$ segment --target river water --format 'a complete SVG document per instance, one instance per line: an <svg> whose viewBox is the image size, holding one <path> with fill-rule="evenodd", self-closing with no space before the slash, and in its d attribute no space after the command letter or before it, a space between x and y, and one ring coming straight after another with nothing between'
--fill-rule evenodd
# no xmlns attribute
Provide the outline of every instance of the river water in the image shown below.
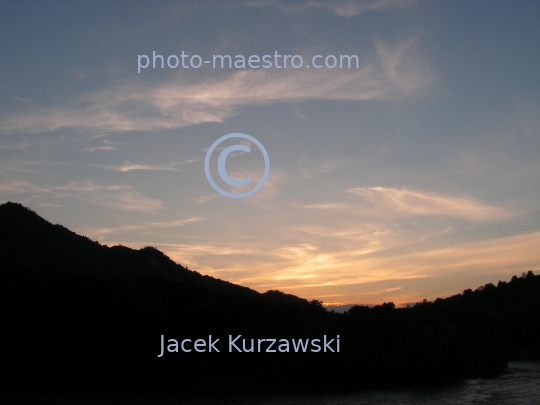
<svg viewBox="0 0 540 405"><path fill-rule="evenodd" d="M207 397L176 399L137 399L81 400L57 397L53 398L27 399L20 398L8 400L5 404L41 405L62 405L66 404L81 405L216 405L362 405L465 405L471 404L494 405L533 405L540 403L540 362L534 361L514 361L509 363L508 372L500 377L489 379L478 379L464 380L454 384L436 387L411 389L411 388L365 391L349 394L333 394L312 396L300 395L260 395L230 398Z"/></svg>
<svg viewBox="0 0 540 405"><path fill-rule="evenodd" d="M200 405L204 404L245 405L385 405L461 405L476 404L489 405L493 404L502 405L533 405L540 404L540 362L524 361L509 362L508 372L500 377L489 379L477 379L465 380L455 384L430 388L413 389L409 388L387 390L365 391L352 394L336 394L320 396L282 395L278 396L259 396L230 399L216 398L212 400L207 399L184 401L167 401L154 403L157 405Z"/></svg>

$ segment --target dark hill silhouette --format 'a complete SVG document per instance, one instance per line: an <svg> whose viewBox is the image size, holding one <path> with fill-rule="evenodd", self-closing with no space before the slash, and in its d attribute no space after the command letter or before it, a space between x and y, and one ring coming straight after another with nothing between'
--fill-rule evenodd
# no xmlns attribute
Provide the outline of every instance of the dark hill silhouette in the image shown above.
<svg viewBox="0 0 540 405"><path fill-rule="evenodd" d="M100 393L105 392L179 394L204 392L235 393L249 391L332 391L409 384L425 384L456 379L498 375L505 370L510 351L536 351L540 335L540 277L530 271L496 286L491 284L444 299L419 303L409 308L396 308L392 302L372 307L355 306L345 313L328 312L317 300L308 301L279 291L258 292L195 272L175 263L160 251L151 247L135 250L122 246L108 247L76 234L59 225L53 225L17 203L0 204L0 307L2 311L2 375L0 392ZM340 353L265 353L247 353L227 353L228 335L240 335L247 339L308 339L340 336ZM224 343L220 353L174 353L158 357L161 335L177 339L219 338Z"/></svg>
<svg viewBox="0 0 540 405"><path fill-rule="evenodd" d="M138 276L148 276L153 275L176 281L191 281L205 288L211 293L225 293L249 296L259 295L254 290L192 271L174 262L163 253L151 246L136 250L123 246L104 246L84 236L80 236L60 225L54 225L42 218L34 212L18 203L8 202L0 206L0 244L2 248L2 257L0 261L5 264L16 263L46 270L64 271L89 275L105 275L115 277Z"/></svg>

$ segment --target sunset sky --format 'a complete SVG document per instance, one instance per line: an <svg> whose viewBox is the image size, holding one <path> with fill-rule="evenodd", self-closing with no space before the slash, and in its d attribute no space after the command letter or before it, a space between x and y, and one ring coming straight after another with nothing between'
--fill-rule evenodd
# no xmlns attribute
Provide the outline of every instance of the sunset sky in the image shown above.
<svg viewBox="0 0 540 405"><path fill-rule="evenodd" d="M205 0L169 2L62 2L0 1L0 202L18 201L47 219L107 245L154 246L187 268L261 291L274 289L331 304L376 304L389 301L402 304L441 297L540 268L540 9L539 1L391 0L341 1ZM223 197L211 187L204 174L204 158L212 143L227 133L248 133L263 144L270 158L270 174L261 191L242 199ZM186 54L212 61L212 55L301 55L305 64L300 68L214 68L207 63L197 68L147 68L138 73L138 56L155 53L164 56ZM234 152L226 162L230 178L259 180L264 168L262 154L252 144L252 153ZM358 55L359 68L306 68L314 55Z"/></svg>

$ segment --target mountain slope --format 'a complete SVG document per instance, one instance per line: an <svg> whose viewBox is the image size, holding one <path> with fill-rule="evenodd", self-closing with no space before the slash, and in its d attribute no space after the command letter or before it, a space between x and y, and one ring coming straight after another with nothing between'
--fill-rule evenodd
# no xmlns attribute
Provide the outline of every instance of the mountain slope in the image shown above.
<svg viewBox="0 0 540 405"><path fill-rule="evenodd" d="M107 247L78 235L59 225L53 225L17 203L0 204L0 298L3 356L0 365L7 377L0 381L0 390L50 392L138 392L159 393L214 392L346 390L408 384L424 384L441 381L499 375L506 368L509 350L536 350L540 335L540 277L530 271L496 286L491 284L444 299L419 303L409 308L396 308L392 302L373 307L355 306L344 313L327 312L317 300L309 301L277 291L269 291L264 294L192 271L175 263L153 247L136 250L121 246ZM340 351L265 351L269 344L265 339L332 339L341 338ZM159 358L161 335L176 339L221 339L221 353L169 352ZM226 351L229 336L246 338L244 352ZM248 351L245 347L260 345L262 350Z"/></svg>
<svg viewBox="0 0 540 405"><path fill-rule="evenodd" d="M156 248L148 247L137 250L122 246L105 246L77 234L60 225L54 225L42 218L34 212L17 203L9 202L0 205L0 263L6 265L15 263L28 267L49 271L61 271L79 274L107 275L113 277L158 276L177 281L191 281L204 287L211 293L224 293L251 296L259 295L256 291L192 271L174 262Z"/></svg>

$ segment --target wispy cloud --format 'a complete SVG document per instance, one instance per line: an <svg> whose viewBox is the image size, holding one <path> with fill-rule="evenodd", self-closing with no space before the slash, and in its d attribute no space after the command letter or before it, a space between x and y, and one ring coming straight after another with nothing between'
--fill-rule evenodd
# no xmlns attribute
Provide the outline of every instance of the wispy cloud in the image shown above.
<svg viewBox="0 0 540 405"><path fill-rule="evenodd" d="M374 11L384 11L411 6L417 2L413 0L321 0L286 1L272 0L252 0L245 3L252 7L274 7L286 13L299 13L314 9L327 10L334 13L339 16L346 17L350 17L355 16L363 12Z"/></svg>
<svg viewBox="0 0 540 405"><path fill-rule="evenodd" d="M132 164L128 164L126 165L117 167L112 170L114 170L122 172L126 172L136 170L160 171L178 171L178 168L177 168L172 165L148 165Z"/></svg>
<svg viewBox="0 0 540 405"><path fill-rule="evenodd" d="M6 94L15 100L25 104L31 104L32 102L31 100L21 97L15 94L11 91L5 88L5 86L0 83L0 91Z"/></svg>
<svg viewBox="0 0 540 405"><path fill-rule="evenodd" d="M405 92L414 92L415 89L420 89L423 83L430 82L429 73L422 65L419 60L414 54L414 46L418 38L413 38L408 41L396 46L391 45L377 38L375 41L376 49L381 61L381 65L386 75L394 84Z"/></svg>
<svg viewBox="0 0 540 405"><path fill-rule="evenodd" d="M191 218L161 222L152 222L135 225L129 225L105 228L90 228L81 230L85 235L102 240L108 235L137 232L138 233L142 233L151 230L183 227L188 224L198 222L204 220L204 217L193 217Z"/></svg>
<svg viewBox="0 0 540 405"><path fill-rule="evenodd" d="M301 205L301 208L309 209L326 210L343 210L351 207L352 206L346 204L340 203L321 203L319 204L309 204Z"/></svg>
<svg viewBox="0 0 540 405"><path fill-rule="evenodd" d="M37 202L36 204L40 206L47 207L58 208L62 208L65 206L61 204L50 203L46 202Z"/></svg>
<svg viewBox="0 0 540 405"><path fill-rule="evenodd" d="M115 167L111 167L114 171L126 172L136 170L159 171L179 171L179 167L185 165L201 161L198 159L190 159L190 160L168 164L169 165L154 165L132 164L128 163L124 165Z"/></svg>
<svg viewBox="0 0 540 405"><path fill-rule="evenodd" d="M330 1L322 2L325 6L337 15L347 17L355 16L363 12L372 11L386 11L408 7L415 4L418 1L412 0L345 0L341 1Z"/></svg>
<svg viewBox="0 0 540 405"><path fill-rule="evenodd" d="M82 201L92 203L106 207L111 208L129 211L154 211L161 208L162 204L160 200L142 195L136 189L131 186L120 185L104 186L95 185L90 182L72 182L65 186L37 186L27 182L13 180L6 183L0 184L0 194L28 194L41 195L46 194L51 197L57 199L66 198L73 198ZM51 204L59 204L56 202Z"/></svg>
<svg viewBox="0 0 540 405"><path fill-rule="evenodd" d="M108 135L105 133L96 133L89 137L91 139L96 139L101 140L101 144L84 148L82 151L88 152L103 151L107 151L118 150L120 143L118 142L107 139L101 139Z"/></svg>
<svg viewBox="0 0 540 405"><path fill-rule="evenodd" d="M516 214L469 198L440 195L404 189L376 187L352 189L349 193L355 195L346 204L327 202L289 205L282 225L278 216L272 216L273 228L268 232L253 239L233 237L226 240L219 236L201 241L194 239L182 245L168 245L162 247L174 259L206 273L263 291L276 288L302 296L316 298L334 291L342 294L340 302L376 302L380 300L406 302L422 297L414 295L400 280L418 280L448 276L468 270L475 274L492 274L538 263L538 256L532 249L540 234L530 234L492 240L471 240L464 244L462 236L469 238L471 225L454 219L493 221ZM441 281L432 280L430 294L442 295L454 292ZM216 221L215 227L227 233L228 222ZM390 283L382 287L357 287L378 282ZM295 218L294 223L288 223L291 216ZM250 230L246 228L245 233L250 236ZM354 215L360 209L362 215Z"/></svg>
<svg viewBox="0 0 540 405"><path fill-rule="evenodd" d="M472 199L449 196L442 196L431 193L401 189L378 187L367 188L362 186L361 188L352 188L347 191L360 196L367 201L379 205L383 205L386 209L390 209L404 215L429 215L455 217L463 218L471 220L487 220L508 218L516 214L509 210L497 207L487 205Z"/></svg>
<svg viewBox="0 0 540 405"><path fill-rule="evenodd" d="M34 142L30 142L26 140L23 142L14 143L8 144L0 144L0 149L4 150L17 151L23 150L36 143Z"/></svg>
<svg viewBox="0 0 540 405"><path fill-rule="evenodd" d="M540 233L532 233L484 241L427 249L383 255L367 255L355 256L353 251L324 255L317 249L308 250L302 249L290 258L292 266L285 271L272 271L274 283L268 283L268 277L255 274L247 284L257 289L278 288L305 297L313 297L334 292L340 292L344 298L341 302L366 302L365 296L384 294L392 299L401 295L401 288L394 287L378 290L359 288L360 285L384 281L390 282L396 285L401 280L407 280L431 278L430 285L430 295L439 296L457 292L444 285L448 278L453 276L465 286L469 283L463 274L468 272L472 275L491 274L515 274L527 269L537 269L540 264L540 259L534 250L540 241ZM415 299L410 292L404 292L398 302L409 295L409 299ZM298 264L293 263L297 257L304 257ZM444 276L445 280L435 281ZM342 287L351 286L351 289Z"/></svg>
<svg viewBox="0 0 540 405"><path fill-rule="evenodd" d="M41 187L22 181L13 180L6 183L0 184L0 193L47 193L51 191L47 189L42 187Z"/></svg>
<svg viewBox="0 0 540 405"><path fill-rule="evenodd" d="M166 165L137 164L133 164L127 163L123 165L118 166L110 165L90 165L93 167L100 168L108 170L121 172L138 171L179 171L179 166L183 164L187 164L189 162L179 162ZM194 162L199 160L190 160L189 163Z"/></svg>
<svg viewBox="0 0 540 405"><path fill-rule="evenodd" d="M307 100L389 100L400 99L414 93L426 83L427 75L420 75L407 64L401 66L400 61L407 55L412 45L412 41L394 46L384 45L379 42L377 46L381 60L377 63L365 62L360 69L308 69L254 70L240 71L224 77L206 79L195 83L188 82L180 76L169 82L154 86L138 83L124 84L108 89L83 95L69 106L54 107L31 113L0 118L1 131L7 133L40 133L68 127L92 132L145 131L171 129L207 122L221 122L226 118L236 115L242 106L253 105L265 105L281 102L297 102Z"/></svg>
<svg viewBox="0 0 540 405"><path fill-rule="evenodd" d="M119 148L107 145L103 145L101 146L97 146L89 147L82 150L88 152L101 151L107 151L116 150Z"/></svg>
<svg viewBox="0 0 540 405"><path fill-rule="evenodd" d="M329 160L322 162L314 162L310 160L305 156L298 159L297 161L301 174L304 179L310 179L316 176L326 173L332 172L342 167L348 166L352 163L350 160L342 159L337 159Z"/></svg>
<svg viewBox="0 0 540 405"><path fill-rule="evenodd" d="M194 203L201 204L203 204L213 200L217 198L220 198L221 196L220 194L214 193L215 194L203 195L197 197L189 198L188 199L188 200Z"/></svg>
<svg viewBox="0 0 540 405"><path fill-rule="evenodd" d="M154 211L161 208L162 204L160 200L144 196L132 187L120 185L102 186L95 185L89 182L74 182L67 185L54 188L57 193L57 197L70 197L106 207L111 208L129 211Z"/></svg>

